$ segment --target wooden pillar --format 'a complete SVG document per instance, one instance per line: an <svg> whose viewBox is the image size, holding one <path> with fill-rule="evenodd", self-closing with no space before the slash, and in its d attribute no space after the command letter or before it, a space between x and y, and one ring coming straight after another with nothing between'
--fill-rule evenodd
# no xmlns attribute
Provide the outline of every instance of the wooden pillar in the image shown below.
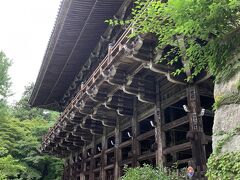
<svg viewBox="0 0 240 180"><path fill-rule="evenodd" d="M68 159L66 159L64 165L64 171L62 179L65 180L67 180L69 177L69 171L68 173L69 168Z"/></svg>
<svg viewBox="0 0 240 180"><path fill-rule="evenodd" d="M90 172L89 177L90 179L94 179L94 174L93 170L94 166L94 162L95 148L95 136L93 136L93 139L91 145L91 150L90 154L91 152L90 156L91 155L90 159L91 157L90 162Z"/></svg>
<svg viewBox="0 0 240 180"><path fill-rule="evenodd" d="M81 167L80 180L85 180L86 165L87 152L86 151L86 145L84 145L82 149L82 160Z"/></svg>
<svg viewBox="0 0 240 180"><path fill-rule="evenodd" d="M73 161L72 170L72 176L74 180L76 180L77 174L77 164L76 166L77 163L75 161L75 154L77 153L73 153L72 156Z"/></svg>
<svg viewBox="0 0 240 180"><path fill-rule="evenodd" d="M132 126L132 155L133 153L132 162L132 167L136 167L140 165L139 164L137 160L137 157L138 159L140 149L139 148L139 143L137 139L138 134L139 130L138 126L137 111L137 100L138 99L134 98L133 109Z"/></svg>
<svg viewBox="0 0 240 180"><path fill-rule="evenodd" d="M176 133L174 129L171 129L170 131L171 141L170 146L172 146L176 145ZM170 115L169 113L170 119L170 121L174 121L175 119L174 111L171 107L170 111ZM173 162L176 162L177 160L177 154L178 153L174 152L172 154L171 152L172 159L173 157Z"/></svg>
<svg viewBox="0 0 240 180"><path fill-rule="evenodd" d="M81 180L82 165L82 159L80 159L80 156L82 158L82 154L81 156L82 151L82 147L80 148L79 149L79 150L76 155L77 156L77 160L76 163L77 161L76 170L76 176L77 178L75 179L80 180Z"/></svg>
<svg viewBox="0 0 240 180"><path fill-rule="evenodd" d="M73 152L71 152L69 159L69 165L70 169L69 176L69 180L75 180L74 173L74 165L73 156Z"/></svg>
<svg viewBox="0 0 240 180"><path fill-rule="evenodd" d="M122 156L122 150L120 147L118 153L119 153L118 156L119 160L119 164L122 163L122 159L123 161ZM119 146L122 142L122 136L121 138L122 134L120 126L120 120L119 123ZM122 173L122 166L120 166L120 170L119 175L120 176L124 175Z"/></svg>
<svg viewBox="0 0 240 180"><path fill-rule="evenodd" d="M83 175L84 170L83 166L84 168L83 154L83 146L81 149L81 161L80 159L81 163L81 168L79 173L80 179L81 180L85 180L84 177L84 173ZM79 156L80 156L80 155L79 154Z"/></svg>
<svg viewBox="0 0 240 180"><path fill-rule="evenodd" d="M101 159L101 163L100 172L101 180L106 180L106 171L104 169L105 165L106 167L107 161L106 154L105 152L107 148L107 142L106 131L106 127L104 127L103 131L102 142L102 146Z"/></svg>
<svg viewBox="0 0 240 180"><path fill-rule="evenodd" d="M68 164L68 170L69 168L68 175L68 179L71 180L72 180L72 170L71 159L71 155L67 158L69 159Z"/></svg>
<svg viewBox="0 0 240 180"><path fill-rule="evenodd" d="M62 178L62 180L65 180L66 174L66 159L64 163L64 168Z"/></svg>
<svg viewBox="0 0 240 180"><path fill-rule="evenodd" d="M72 175L71 175L73 180L76 180L78 176L78 167L77 163L78 165L76 158L78 153L74 152L73 154L72 152L72 163L73 161L72 168Z"/></svg>
<svg viewBox="0 0 240 180"><path fill-rule="evenodd" d="M114 180L119 180L120 176L120 164L119 166L120 158L120 151L119 147L120 141L120 124L119 119L117 116L115 131L115 151L114 155L115 157L114 172Z"/></svg>
<svg viewBox="0 0 240 180"><path fill-rule="evenodd" d="M201 177L200 173L206 171L206 162L205 141L205 135L203 131L202 116L200 115L201 111L200 97L197 85L192 85L187 88L187 95L188 105L187 107L189 124L190 126L190 130L187 134L187 138L190 140L191 144L192 152L193 164L190 164L195 168L196 172L196 176L199 180Z"/></svg>
<svg viewBox="0 0 240 180"><path fill-rule="evenodd" d="M165 161L166 163L165 157L163 154L163 150L166 146L166 140L165 133L166 132L162 131L162 126L165 122L164 121L164 115L161 108L161 101L160 90L160 86L159 82L156 82L156 99L155 108L154 119L156 124L155 131L155 139L157 147L156 156L156 165L164 165Z"/></svg>

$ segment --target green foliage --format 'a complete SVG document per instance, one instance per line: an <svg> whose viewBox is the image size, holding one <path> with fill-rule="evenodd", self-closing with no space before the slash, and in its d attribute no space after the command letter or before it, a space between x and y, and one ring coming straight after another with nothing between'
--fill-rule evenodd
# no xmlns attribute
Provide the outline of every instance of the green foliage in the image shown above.
<svg viewBox="0 0 240 180"><path fill-rule="evenodd" d="M10 79L8 75L8 69L11 63L4 53L0 51L0 180L14 179L23 180L39 180L37 179L46 180L53 180L61 179L63 168L63 161L56 158L40 154L39 148L43 134L45 134L52 125L58 114L54 112L46 112L46 111L29 107L28 101L33 85L27 86L22 98L15 106L10 108L7 104L6 101L9 94L10 83Z"/></svg>
<svg viewBox="0 0 240 180"><path fill-rule="evenodd" d="M52 157L50 158L49 159L48 170L49 172L44 179L47 180L60 180L62 179L61 175L63 174L63 161L60 161L59 159Z"/></svg>
<svg viewBox="0 0 240 180"><path fill-rule="evenodd" d="M0 180L7 180L9 178L14 179L12 178L17 178L19 174L25 171L27 169L22 165L20 164L18 160L14 159L11 155L6 155L8 156L0 157Z"/></svg>
<svg viewBox="0 0 240 180"><path fill-rule="evenodd" d="M222 81L227 80L237 72L240 70L240 63L238 58L233 58L235 52L240 44L239 15L240 2L237 0L215 0L211 1L207 0L168 0L165 4L158 0L136 0L134 9L132 11L132 18L125 22L121 20L109 20L110 25L131 24L134 30L131 37L141 34L148 33L153 33L157 35L158 39L158 48L161 49L170 45L172 48L172 52L177 56L167 63L172 64L176 61L181 60L184 65L184 68L177 71L183 71L192 70L192 75L187 78L189 80L203 70L209 70L217 79ZM159 61L167 60L167 58L163 56Z"/></svg>
<svg viewBox="0 0 240 180"><path fill-rule="evenodd" d="M8 74L8 70L11 64L10 60L8 59L4 53L5 52L0 51L0 100L7 97L9 94L9 89L11 84L10 82L10 78Z"/></svg>
<svg viewBox="0 0 240 180"><path fill-rule="evenodd" d="M208 160L208 168L207 175L209 180L217 180L215 179L221 180L240 179L240 152L227 152L229 153L219 154L221 155L213 154L212 154Z"/></svg>
<svg viewBox="0 0 240 180"><path fill-rule="evenodd" d="M25 90L20 100L13 106L12 111L12 115L17 118L21 120L36 119L41 119L51 121L55 121L57 118L59 114L56 112L51 112L43 109L37 108L32 108L28 102L32 92L34 85L33 83L32 83L27 86L25 86Z"/></svg>
<svg viewBox="0 0 240 180"><path fill-rule="evenodd" d="M22 179L26 180L39 179L45 180L60 179L62 174L63 168L63 164L62 160L52 157L45 155L40 154L39 149L43 134L45 134L52 125L53 121L50 115L50 111L49 115L43 118L43 114L40 114L39 111L30 112L34 116L25 116L27 111L28 105L24 106L20 109L9 108L3 101L0 105L0 179ZM14 117L16 112L21 117L26 117L21 119ZM25 119L25 118L35 117L37 119Z"/></svg>
<svg viewBox="0 0 240 180"><path fill-rule="evenodd" d="M125 170L125 174L122 178L121 176L121 180L160 180L167 180L171 179L172 180L176 180L185 179L184 176L179 173L178 173L176 169L169 169L161 167L153 168L152 166L144 164L144 166L142 167L129 168L125 167L124 172Z"/></svg>
<svg viewBox="0 0 240 180"><path fill-rule="evenodd" d="M219 96L215 98L215 101L213 107L214 110L218 109L219 107L223 105L236 104L240 104L240 92L235 92L237 93L228 94L223 96Z"/></svg>
<svg viewBox="0 0 240 180"><path fill-rule="evenodd" d="M44 120L21 120L14 118L10 117L10 115L0 116L0 153L4 159L10 155L15 161L16 167L23 167L24 171L18 171L18 173L15 173L18 177L26 180L29 179L48 179L49 176L53 177L52 179L60 178L61 174L59 171L62 171L63 167L62 161L56 158L40 154L39 149L40 144L42 135L46 133L48 129L51 124ZM5 176L13 178L12 175L5 171ZM0 164L0 169L5 167Z"/></svg>
<svg viewBox="0 0 240 180"><path fill-rule="evenodd" d="M213 134L216 136L222 136L218 141L215 148L213 153L211 155L208 160L207 167L208 165L207 175L209 180L213 180L217 179L221 180L232 179L240 179L240 152L231 152L223 153L222 150L224 144L230 141L232 137L233 137L240 134L240 126L238 126L232 130L228 132L223 132L223 131Z"/></svg>
<svg viewBox="0 0 240 180"><path fill-rule="evenodd" d="M230 140L232 140L230 139L236 135L239 135L240 133L240 126L238 126L232 130L228 131L230 132L224 132L222 131L218 133L213 134L216 136L222 136L218 141L216 145L216 147L214 151L214 153L218 154L221 153L222 148L224 144Z"/></svg>

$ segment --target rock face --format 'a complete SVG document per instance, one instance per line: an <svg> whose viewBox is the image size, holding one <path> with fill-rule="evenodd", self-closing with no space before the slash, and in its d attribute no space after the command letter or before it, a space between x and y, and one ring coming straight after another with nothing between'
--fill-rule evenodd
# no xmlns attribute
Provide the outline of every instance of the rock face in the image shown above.
<svg viewBox="0 0 240 180"><path fill-rule="evenodd" d="M239 72L228 81L223 83L224 82L217 84L215 84L214 93L215 98L219 96L227 95L229 94L233 94L238 92L238 84L240 81L240 72Z"/></svg>
<svg viewBox="0 0 240 180"><path fill-rule="evenodd" d="M217 144L220 139L224 137L228 133L232 131L238 127L240 127L240 104L238 103L240 98L239 91L238 87L240 82L240 72L239 72L227 82L222 83L218 84L215 84L215 88L214 92L215 100L219 98L219 97L234 96L234 100L226 105L220 105L220 106L215 112L214 122L213 129L213 149L215 149ZM227 152L236 151L240 151L240 145L239 141L240 139L240 135L235 135L227 142L222 146L222 150L221 151L222 153Z"/></svg>

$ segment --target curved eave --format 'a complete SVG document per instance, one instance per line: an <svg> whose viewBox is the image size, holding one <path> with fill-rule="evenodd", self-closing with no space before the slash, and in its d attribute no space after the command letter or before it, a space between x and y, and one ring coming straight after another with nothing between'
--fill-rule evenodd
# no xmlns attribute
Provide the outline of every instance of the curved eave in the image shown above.
<svg viewBox="0 0 240 180"><path fill-rule="evenodd" d="M107 27L107 25L103 22L107 19L112 18L115 13L117 12L124 0L116 0L112 1L106 0L63 0L60 8L52 34L38 75L33 92L30 99L30 104L33 106L44 107L49 109L62 110L58 104L58 103L71 83L94 48Z"/></svg>

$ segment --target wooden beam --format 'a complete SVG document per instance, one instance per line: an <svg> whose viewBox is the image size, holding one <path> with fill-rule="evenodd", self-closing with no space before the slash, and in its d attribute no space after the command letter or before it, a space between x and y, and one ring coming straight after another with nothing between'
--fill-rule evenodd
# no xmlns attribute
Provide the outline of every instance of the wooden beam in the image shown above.
<svg viewBox="0 0 240 180"><path fill-rule="evenodd" d="M155 129L151 130L145 133L138 136L137 139L139 141L146 139L152 136L155 136Z"/></svg>
<svg viewBox="0 0 240 180"><path fill-rule="evenodd" d="M132 163L132 159L128 159L120 161L120 164L121 166L128 165Z"/></svg>
<svg viewBox="0 0 240 180"><path fill-rule="evenodd" d="M147 153L139 156L138 159L139 160L144 160L148 159L153 158L157 155L156 154L155 152L150 152L152 153Z"/></svg>
<svg viewBox="0 0 240 180"><path fill-rule="evenodd" d="M180 118L169 123L163 125L162 128L163 131L168 131L169 130L177 127L188 123L189 122L187 118L187 116L183 116L185 117Z"/></svg>
<svg viewBox="0 0 240 180"><path fill-rule="evenodd" d="M99 154L94 155L94 157L95 159L101 157L101 153Z"/></svg>
<svg viewBox="0 0 240 180"><path fill-rule="evenodd" d="M171 105L185 98L186 98L186 90L184 89L185 90L181 90L181 91L176 93L173 95L169 96L169 98L165 99L161 102L162 106L162 108L166 108Z"/></svg>
<svg viewBox="0 0 240 180"><path fill-rule="evenodd" d="M187 163L193 160L191 159L193 158L186 158L188 159L178 160L176 162L178 165L181 164ZM175 162L170 162L166 163L166 166L169 167L173 166Z"/></svg>
<svg viewBox="0 0 240 180"><path fill-rule="evenodd" d="M181 144L170 147L164 149L164 152L163 150L164 155L171 153L178 152L179 151L183 151L189 149L191 149L191 143L190 142L186 142L186 143Z"/></svg>
<svg viewBox="0 0 240 180"><path fill-rule="evenodd" d="M106 166L105 165L104 170L108 170L114 168L114 164L111 164Z"/></svg>
<svg viewBox="0 0 240 180"><path fill-rule="evenodd" d="M132 141L131 139L129 140L128 140L120 144L119 146L121 149L130 145L131 145Z"/></svg>
<svg viewBox="0 0 240 180"><path fill-rule="evenodd" d="M95 172L100 172L100 168L96 168L92 171Z"/></svg>
<svg viewBox="0 0 240 180"><path fill-rule="evenodd" d="M116 147L112 147L112 148L107 149L106 148L105 153L109 153L114 152L115 148Z"/></svg>
<svg viewBox="0 0 240 180"><path fill-rule="evenodd" d="M154 114L155 110L155 105L151 104L148 104L141 110L142 109L138 110L138 120L139 122L145 119L145 118L150 116Z"/></svg>

